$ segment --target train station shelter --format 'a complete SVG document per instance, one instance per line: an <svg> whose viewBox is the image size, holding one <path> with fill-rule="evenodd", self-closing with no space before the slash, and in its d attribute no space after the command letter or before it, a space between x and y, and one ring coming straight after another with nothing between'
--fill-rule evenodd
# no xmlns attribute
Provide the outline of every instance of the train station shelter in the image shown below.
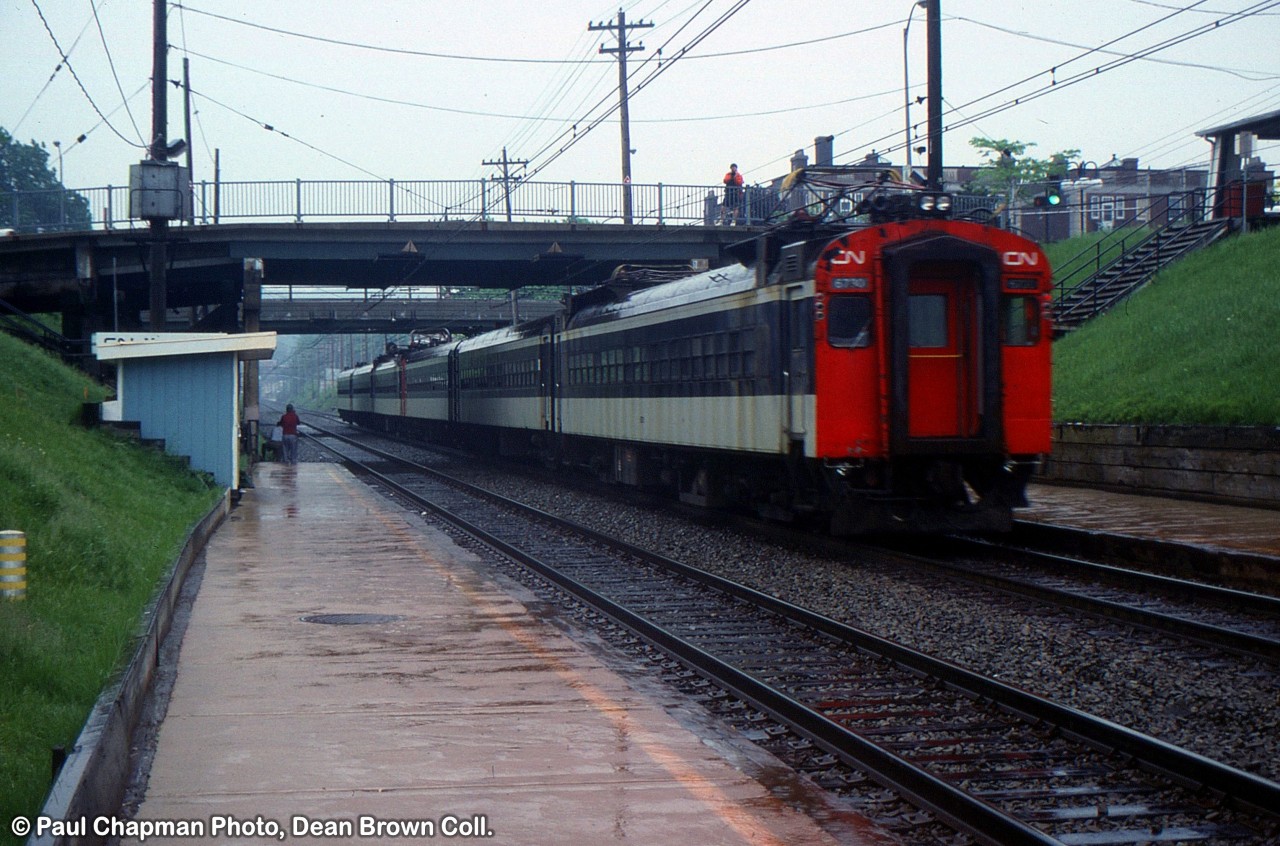
<svg viewBox="0 0 1280 846"><path fill-rule="evenodd" d="M262 332L235 334L211 333L102 332L92 335L92 351L97 360L116 364L116 399L103 404L102 421L138 423L142 439L163 441L165 452L189 458L192 467L210 473L220 486L239 488L241 393L240 362L271 359L276 346L276 332Z"/></svg>
<svg viewBox="0 0 1280 846"><path fill-rule="evenodd" d="M1215 216L1257 218L1262 216L1265 203L1272 187L1273 175L1254 154L1254 142L1280 139L1280 109L1199 131L1195 133L1213 144L1214 150L1211 181L1211 186L1217 193L1215 204Z"/></svg>

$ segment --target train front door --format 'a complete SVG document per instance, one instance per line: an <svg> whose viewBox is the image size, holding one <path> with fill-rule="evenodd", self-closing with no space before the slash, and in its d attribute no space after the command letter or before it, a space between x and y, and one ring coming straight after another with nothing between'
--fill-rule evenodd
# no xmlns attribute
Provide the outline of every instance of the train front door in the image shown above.
<svg viewBox="0 0 1280 846"><path fill-rule="evenodd" d="M964 265L939 268L927 262L915 266L907 285L907 437L912 438L973 438L980 434L981 414L979 385L978 274L964 271Z"/></svg>

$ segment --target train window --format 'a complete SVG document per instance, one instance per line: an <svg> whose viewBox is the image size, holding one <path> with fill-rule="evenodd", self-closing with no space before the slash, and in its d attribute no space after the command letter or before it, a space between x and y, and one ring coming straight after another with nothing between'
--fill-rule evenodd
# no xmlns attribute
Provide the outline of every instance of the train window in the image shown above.
<svg viewBox="0 0 1280 846"><path fill-rule="evenodd" d="M1037 344L1040 339L1040 304L1036 296L1004 296L1002 301L1001 318L1001 339L1004 344L1016 346L1029 346Z"/></svg>
<svg viewBox="0 0 1280 846"><path fill-rule="evenodd" d="M918 294L909 297L909 345L913 348L946 348L949 344L949 339L947 315L947 296L943 294Z"/></svg>
<svg viewBox="0 0 1280 846"><path fill-rule="evenodd" d="M870 346L873 310L870 297L858 295L832 296L827 302L827 332L828 342L835 347L857 348Z"/></svg>

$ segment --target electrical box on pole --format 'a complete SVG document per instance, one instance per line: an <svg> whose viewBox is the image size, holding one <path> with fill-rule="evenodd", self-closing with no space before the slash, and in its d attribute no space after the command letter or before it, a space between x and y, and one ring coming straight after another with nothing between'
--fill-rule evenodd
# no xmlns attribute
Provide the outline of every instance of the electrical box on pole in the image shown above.
<svg viewBox="0 0 1280 846"><path fill-rule="evenodd" d="M151 221L189 219L191 215L191 194L187 169L172 161L145 160L130 166L129 212L131 218Z"/></svg>

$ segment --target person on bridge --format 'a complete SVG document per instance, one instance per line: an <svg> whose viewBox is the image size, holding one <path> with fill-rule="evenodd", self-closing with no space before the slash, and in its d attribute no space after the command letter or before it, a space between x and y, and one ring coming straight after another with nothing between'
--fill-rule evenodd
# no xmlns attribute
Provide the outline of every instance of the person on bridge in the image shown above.
<svg viewBox="0 0 1280 846"><path fill-rule="evenodd" d="M282 459L286 464L295 465L297 461L298 431L300 420L292 404L287 404L285 412L277 423L281 430L282 452Z"/></svg>
<svg viewBox="0 0 1280 846"><path fill-rule="evenodd" d="M724 177L723 182L725 186L723 203L720 218L722 223L726 216L730 217L732 222L736 222L740 216L742 207L744 178L738 169L738 164L733 163Z"/></svg>

